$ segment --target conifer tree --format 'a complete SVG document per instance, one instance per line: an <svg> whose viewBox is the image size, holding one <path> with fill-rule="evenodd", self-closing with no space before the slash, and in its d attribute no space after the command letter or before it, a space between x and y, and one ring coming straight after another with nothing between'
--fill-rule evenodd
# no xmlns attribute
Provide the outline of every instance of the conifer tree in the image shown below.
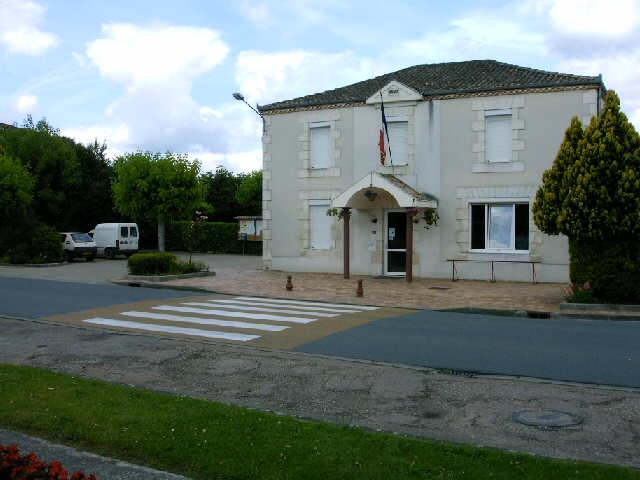
<svg viewBox="0 0 640 480"><path fill-rule="evenodd" d="M577 160L567 170L568 186L561 211L561 231L571 239L580 240L590 240L627 239L637 237L640 220L639 214L640 190L640 137L624 113L620 111L620 101L615 92L611 91L606 96L604 108L599 116L595 117L585 131L583 139L578 144Z"/></svg>
<svg viewBox="0 0 640 480"><path fill-rule="evenodd" d="M569 237L570 279L575 285L591 285L594 297L603 301L640 302L640 137L624 113L620 111L620 101L615 92L611 91L606 96L603 110L583 132L578 119L573 119L552 168L545 172L533 206L534 221L541 231L554 235L561 233Z"/></svg>
<svg viewBox="0 0 640 480"><path fill-rule="evenodd" d="M593 118L589 126L583 131L578 119L574 118L565 134L565 138L552 167L544 173L542 185L538 191L533 207L534 221L543 232L554 235L561 232L573 240L603 240L636 238L640 232L640 137L624 113L620 111L620 102L616 92L610 91L606 96L605 105L599 116Z"/></svg>
<svg viewBox="0 0 640 480"><path fill-rule="evenodd" d="M562 211L568 180L567 175L568 170L577 160L579 142L584 136L583 125L577 116L572 118L571 123L565 134L564 140L557 155L552 168L544 172L542 185L537 192L533 208L534 221L540 230L551 235L561 234Z"/></svg>

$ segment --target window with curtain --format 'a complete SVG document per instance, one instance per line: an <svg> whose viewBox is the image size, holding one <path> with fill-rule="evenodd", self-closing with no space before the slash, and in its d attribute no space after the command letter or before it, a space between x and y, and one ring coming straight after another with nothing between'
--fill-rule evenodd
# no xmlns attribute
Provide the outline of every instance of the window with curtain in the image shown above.
<svg viewBox="0 0 640 480"><path fill-rule="evenodd" d="M489 251L527 251L529 247L529 205L525 203L517 203L513 204L471 204L471 249Z"/></svg>

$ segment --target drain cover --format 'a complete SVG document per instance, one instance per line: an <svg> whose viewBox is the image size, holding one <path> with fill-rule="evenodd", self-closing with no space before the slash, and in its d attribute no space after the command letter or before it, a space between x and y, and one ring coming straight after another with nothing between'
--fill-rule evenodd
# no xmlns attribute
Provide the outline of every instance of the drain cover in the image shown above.
<svg viewBox="0 0 640 480"><path fill-rule="evenodd" d="M513 413L512 417L514 421L525 425L548 429L563 428L578 425L582 423L583 419L577 415L571 413L554 410L546 410L525 410Z"/></svg>

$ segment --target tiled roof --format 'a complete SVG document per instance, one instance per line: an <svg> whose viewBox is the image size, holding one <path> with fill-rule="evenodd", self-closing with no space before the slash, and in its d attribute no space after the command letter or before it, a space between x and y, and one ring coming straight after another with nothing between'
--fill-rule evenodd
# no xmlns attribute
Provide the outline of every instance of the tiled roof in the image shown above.
<svg viewBox="0 0 640 480"><path fill-rule="evenodd" d="M382 176L403 190L410 195L418 200L424 201L437 200L437 198L427 193L423 193L419 192L395 176L390 174L382 174Z"/></svg>
<svg viewBox="0 0 640 480"><path fill-rule="evenodd" d="M412 88L425 97L520 89L591 85L601 85L602 81L600 76L583 76L545 71L513 65L492 60L473 60L470 61L417 65L343 87L259 107L260 111L265 112L283 109L347 103L360 103L393 80Z"/></svg>

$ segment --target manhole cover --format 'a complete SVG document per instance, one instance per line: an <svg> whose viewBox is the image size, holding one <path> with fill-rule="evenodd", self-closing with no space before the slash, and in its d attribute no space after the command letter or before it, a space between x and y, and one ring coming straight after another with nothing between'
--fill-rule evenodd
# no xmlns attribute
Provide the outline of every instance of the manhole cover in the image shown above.
<svg viewBox="0 0 640 480"><path fill-rule="evenodd" d="M449 290L450 288L451 287L443 286L439 286L435 285L430 287L429 288L429 289L438 290Z"/></svg>
<svg viewBox="0 0 640 480"><path fill-rule="evenodd" d="M582 423L583 419L577 415L571 413L554 410L522 410L524 411L514 412L512 416L514 421L525 425L548 429L571 427Z"/></svg>

